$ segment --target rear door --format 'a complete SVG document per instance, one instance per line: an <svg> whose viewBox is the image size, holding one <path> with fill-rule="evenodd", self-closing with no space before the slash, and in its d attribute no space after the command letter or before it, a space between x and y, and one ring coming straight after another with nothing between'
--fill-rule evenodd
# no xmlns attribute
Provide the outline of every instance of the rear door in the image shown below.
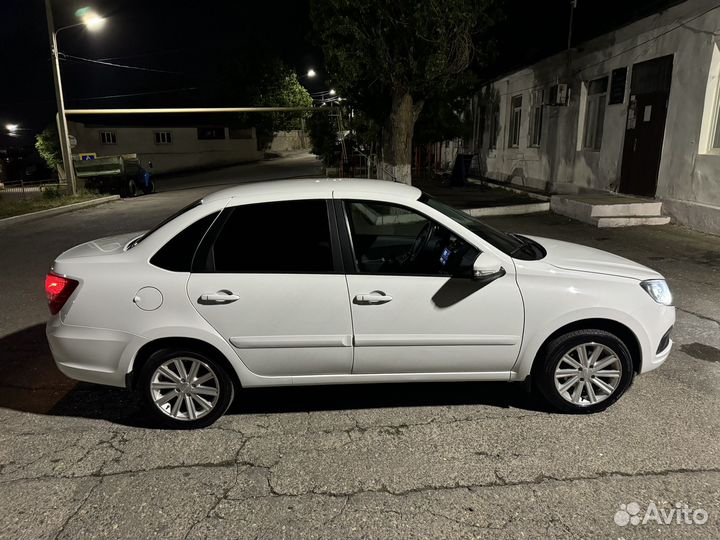
<svg viewBox="0 0 720 540"><path fill-rule="evenodd" d="M519 352L523 328L523 306L512 263L507 265L505 275L486 284L472 279L472 266L480 250L455 233L415 210L399 205L375 201L354 200L340 203L337 210L345 209L343 220L338 220L345 226L346 260L348 287L354 326L355 355L352 373L487 373L494 378L500 372L510 372ZM429 227L434 229L429 241L423 241Z"/></svg>
<svg viewBox="0 0 720 540"><path fill-rule="evenodd" d="M336 227L329 227L332 209L325 200L312 199L248 204L226 209L203 241L196 255L187 289L190 300L198 311L233 347L244 364L257 375L278 376L350 373L352 362L352 329L345 277L340 269Z"/></svg>

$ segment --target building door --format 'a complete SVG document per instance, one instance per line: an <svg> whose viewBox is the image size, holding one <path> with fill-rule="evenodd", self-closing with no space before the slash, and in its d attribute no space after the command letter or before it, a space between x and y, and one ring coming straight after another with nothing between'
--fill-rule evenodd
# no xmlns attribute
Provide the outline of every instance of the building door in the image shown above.
<svg viewBox="0 0 720 540"><path fill-rule="evenodd" d="M663 143L668 101L672 75L673 56L669 55L633 65L632 76L621 169L620 189L622 193L653 197L655 196Z"/></svg>

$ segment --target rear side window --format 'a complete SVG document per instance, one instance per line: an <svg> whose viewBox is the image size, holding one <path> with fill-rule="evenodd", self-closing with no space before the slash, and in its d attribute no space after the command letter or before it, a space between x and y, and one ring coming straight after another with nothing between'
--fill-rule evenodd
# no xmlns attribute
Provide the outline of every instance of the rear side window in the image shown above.
<svg viewBox="0 0 720 540"><path fill-rule="evenodd" d="M210 249L208 260L209 271L229 273L334 273L327 204L325 200L297 200L245 205L235 207L220 231Z"/></svg>
<svg viewBox="0 0 720 540"><path fill-rule="evenodd" d="M220 212L216 212L202 218L189 226L179 233L164 245L150 260L151 264L167 270L179 272L190 272L193 258L196 250L204 235Z"/></svg>

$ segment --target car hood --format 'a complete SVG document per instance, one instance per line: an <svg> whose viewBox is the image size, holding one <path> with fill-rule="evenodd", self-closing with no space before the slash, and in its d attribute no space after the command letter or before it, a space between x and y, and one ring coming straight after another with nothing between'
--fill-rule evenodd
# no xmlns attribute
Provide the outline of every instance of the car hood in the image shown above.
<svg viewBox="0 0 720 540"><path fill-rule="evenodd" d="M76 246L62 253L56 260L64 260L82 257L87 257L105 255L110 255L122 252L128 242L140 235L143 232L134 232L120 235L107 237L94 240Z"/></svg>
<svg viewBox="0 0 720 540"><path fill-rule="evenodd" d="M604 274L641 280L652 279L662 279L662 275L655 271L645 266L627 259L598 249L563 241L540 237L526 236L542 245L548 253L543 261L556 267L569 270Z"/></svg>

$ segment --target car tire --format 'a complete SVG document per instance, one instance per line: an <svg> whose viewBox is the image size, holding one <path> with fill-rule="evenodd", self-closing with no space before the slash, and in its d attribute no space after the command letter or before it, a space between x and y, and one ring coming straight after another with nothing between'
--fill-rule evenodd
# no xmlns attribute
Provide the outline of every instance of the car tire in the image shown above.
<svg viewBox="0 0 720 540"><path fill-rule="evenodd" d="M138 193L138 189L137 184L134 179L132 179L132 178L128 180L127 185L127 197L131 198L136 197Z"/></svg>
<svg viewBox="0 0 720 540"><path fill-rule="evenodd" d="M196 429L211 425L226 412L234 399L234 384L225 367L213 357L192 350L178 348L160 350L153 353L143 365L139 373L137 388L147 413L153 422L164 427L175 429Z"/></svg>
<svg viewBox="0 0 720 540"><path fill-rule="evenodd" d="M532 380L537 391L555 408L563 412L577 414L589 414L604 410L617 401L632 383L634 376L634 369L631 355L625 343L612 333L597 329L588 329L570 332L554 339L544 347L545 354L537 360L541 362L534 371ZM587 365L583 370L583 364Z"/></svg>

